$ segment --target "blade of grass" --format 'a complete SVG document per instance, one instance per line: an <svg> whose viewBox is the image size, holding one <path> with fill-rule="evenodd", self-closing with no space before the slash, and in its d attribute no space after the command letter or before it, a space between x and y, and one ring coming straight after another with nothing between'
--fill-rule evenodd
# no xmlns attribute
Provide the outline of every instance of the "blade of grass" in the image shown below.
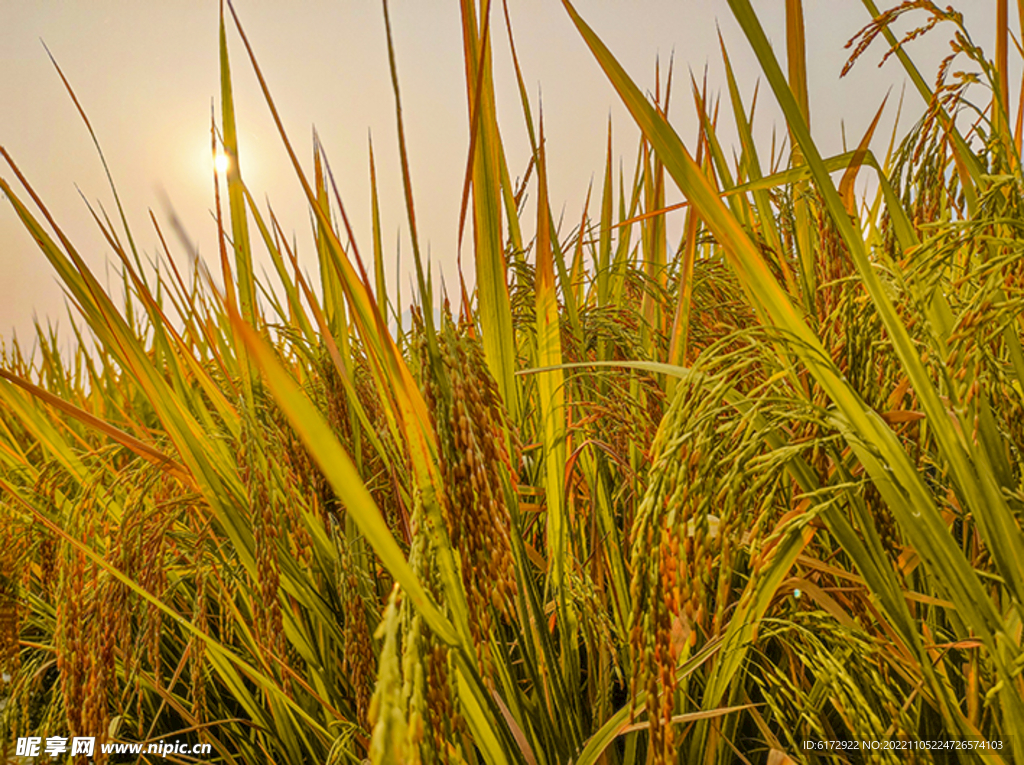
<svg viewBox="0 0 1024 765"><path fill-rule="evenodd" d="M227 45L223 0L220 2L219 50L223 138L223 149L229 162L226 171L236 273L241 311L247 322L258 327L255 281L244 194L242 190L234 109L234 101Z"/></svg>
<svg viewBox="0 0 1024 765"><path fill-rule="evenodd" d="M513 378L516 355L502 238L502 211L499 158L501 141L497 125L492 77L489 27L490 0L482 0L482 18L478 20L473 0L460 0L468 99L471 105L470 124L475 146L472 158L472 178L475 262L478 287L478 305L485 356L507 407L515 420L520 406Z"/></svg>
<svg viewBox="0 0 1024 765"><path fill-rule="evenodd" d="M566 471L565 396L564 379L560 371L556 370L539 376L537 382L538 431L542 434L544 461L544 480L549 557L548 586L557 603L562 633L563 648L568 658L563 664L568 689L578 687L576 672L579 665L574 651L577 625L568 603L567 590L572 560L569 545L569 526L564 499L564 486ZM538 175L538 196L536 288L535 302L538 364L549 368L562 363L561 332L557 301L549 213L543 120L541 116L537 161Z"/></svg>

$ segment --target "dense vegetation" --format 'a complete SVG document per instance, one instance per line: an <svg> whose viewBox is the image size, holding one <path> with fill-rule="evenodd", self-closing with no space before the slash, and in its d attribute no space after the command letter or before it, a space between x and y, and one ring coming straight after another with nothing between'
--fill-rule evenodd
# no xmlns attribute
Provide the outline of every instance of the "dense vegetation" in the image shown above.
<svg viewBox="0 0 1024 765"><path fill-rule="evenodd" d="M848 762L856 756L804 749L804 740L1002 740L984 762L1014 762L1024 741L1024 533L1024 398L1021 121L1009 117L1007 0L1000 0L995 64L974 44L956 12L916 0L881 14L857 37L856 56L903 14L954 38L954 51L930 87L898 46L895 51L927 106L925 117L881 158L868 151L879 117L853 151L823 158L810 136L800 0L788 0L787 73L781 69L747 0L729 0L787 122L790 147L758 157L750 117L725 53L729 104L741 143L733 152L719 144L711 95L693 86L701 133L689 152L666 119L671 77L646 97L567 1L565 9L642 132L633 172L616 174L610 146L602 180L576 226L552 222L543 131L519 82L533 154L523 180L513 184L496 122L489 39L508 17L488 2L461 2L472 149L467 170L465 242L475 261L476 290L463 286L458 312L441 311L420 255L399 107L399 145L420 294L411 327L386 287L374 180L373 250L359 251L319 146L310 178L280 130L314 216L320 283L310 283L273 216L255 206L240 174L226 36L235 29L263 86L256 58L231 12L221 20L222 109L212 148L229 156L225 198L216 197L222 289L198 260L181 269L188 238L169 235L154 273L124 223L97 216L123 277L124 301L106 292L5 150L0 187L54 268L89 331L68 354L44 331L31 358L9 341L0 364L0 569L5 751L17 736L88 735L111 741L209 741L219 762L580 764ZM266 250L282 286L276 291L254 278L253 252ZM933 761L927 750L878 753L878 761ZM685 211L665 211L669 182L687 197ZM667 241L668 214L686 216L680 242ZM857 174L870 175L871 197L854 197ZM961 751L941 761L972 761L981 755Z"/></svg>

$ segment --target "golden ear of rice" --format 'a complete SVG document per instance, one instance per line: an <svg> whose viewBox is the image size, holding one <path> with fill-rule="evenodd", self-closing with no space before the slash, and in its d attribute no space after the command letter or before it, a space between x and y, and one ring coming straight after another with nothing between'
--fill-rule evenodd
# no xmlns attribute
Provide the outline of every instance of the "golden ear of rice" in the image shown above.
<svg viewBox="0 0 1024 765"><path fill-rule="evenodd" d="M30 530L7 502L0 500L0 672L12 677L18 667L19 653L20 580L25 570L24 561L31 538ZM7 683L0 681L0 690Z"/></svg>
<svg viewBox="0 0 1024 765"><path fill-rule="evenodd" d="M344 605L343 633L345 650L343 658L343 668L347 674L355 690L356 709L362 724L369 725L368 714L377 671L366 613L367 606L359 592L357 570L348 550L343 548L339 563L341 581L340 590Z"/></svg>
<svg viewBox="0 0 1024 765"><path fill-rule="evenodd" d="M12 672L18 652L18 629L17 584L15 578L9 574L0 574L0 672L8 673ZM5 572L12 569L4 567Z"/></svg>
<svg viewBox="0 0 1024 765"><path fill-rule="evenodd" d="M428 355L428 342L421 336L417 344L426 378L423 383L441 448L441 468L447 491L443 505L448 535L460 555L462 576L470 611L470 626L484 666L487 662L489 638L497 617L508 619L512 614L517 583L510 539L511 517L508 500L515 495L519 443L480 345L465 328L457 329L448 318L437 339L441 364L432 364Z"/></svg>

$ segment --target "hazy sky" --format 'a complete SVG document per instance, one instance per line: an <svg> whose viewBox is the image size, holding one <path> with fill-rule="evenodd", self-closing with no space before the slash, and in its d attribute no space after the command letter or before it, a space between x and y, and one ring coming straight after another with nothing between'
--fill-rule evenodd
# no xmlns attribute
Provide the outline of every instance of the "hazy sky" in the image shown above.
<svg viewBox="0 0 1024 765"><path fill-rule="evenodd" d="M210 134L211 100L218 95L217 0L0 0L0 139L88 261L101 275L111 255L76 189L114 214L111 196L91 141L41 43L45 42L74 87L104 148L139 246L154 253L157 240L147 216L150 207L165 224L164 192L208 260L215 252ZM320 133L363 251L371 251L367 138L373 132L387 251L392 259L405 221L381 6L372 0L305 0L291 3L238 0L235 4L293 141L307 167L311 167L312 126ZM391 8L421 240L451 284L468 130L458 2L394 0ZM576 224L589 182L602 173L608 116L612 116L616 154L631 172L638 133L559 3L552 0L508 0L519 56L535 105L543 97L553 204ZM720 26L749 105L758 70L725 0L579 0L577 8L643 88L653 89L656 55L665 63L674 52L677 79L671 117L690 147L696 129L688 76L708 68L713 89L725 90L715 24ZM841 151L840 124L844 121L849 142L856 144L890 85L895 89L877 146L884 150L904 76L895 58L878 70L883 48L872 49L848 78L838 79L847 54L842 44L870 19L857 0L805 0L813 133L825 152ZM236 92L242 174L257 200L270 200L287 232L296 232L304 264L315 269L307 209L234 28L228 37ZM48 265L5 201L0 199L0 337L29 336L33 314L66 322L61 289ZM529 154L500 12L493 17L499 118L513 177L524 172ZM948 32L941 28L910 49L929 81L946 47ZM784 57L784 0L754 0L780 58ZM991 51L994 4L973 2L967 18L976 42ZM773 124L782 125L765 88L758 109L761 134L767 142ZM409 281L389 262L389 283L400 277L406 299ZM920 100L908 89L906 113L919 114ZM183 250L170 238L178 264L187 263ZM410 249L403 240L404 272ZM0 175L12 181L12 173L3 165Z"/></svg>

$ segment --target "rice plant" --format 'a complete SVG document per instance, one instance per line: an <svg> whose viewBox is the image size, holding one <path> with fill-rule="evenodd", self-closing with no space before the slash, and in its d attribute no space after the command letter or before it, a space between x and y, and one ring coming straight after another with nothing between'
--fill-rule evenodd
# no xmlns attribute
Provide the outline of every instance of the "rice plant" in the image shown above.
<svg viewBox="0 0 1024 765"><path fill-rule="evenodd" d="M395 48L384 3L406 207L418 284L411 327L394 322L407 309L385 287L379 216L374 212L372 250L359 250L323 148L315 144L310 173L293 148L240 20L229 4L220 20L221 105L210 148L229 157L225 182L216 181L217 263L196 258L182 223L154 224L163 251L142 254L124 220L95 215L120 275L123 301L104 289L6 150L0 188L64 286L86 330L69 352L42 329L29 356L12 340L0 352L0 641L3 752L15 763L14 740L28 736L93 736L100 742L204 741L219 763L487 763L493 765L863 762L867 754L807 742L890 742L877 761L1016 762L1023 745L1024 397L1022 104L1010 109L1007 0L999 2L994 60L975 44L957 11L918 0L882 12L863 0L874 20L851 41L852 66L873 40L884 39L926 103L925 116L880 158L869 150L882 110L854 151L823 157L810 135L801 2L787 0L786 72L747 0L729 1L786 121L789 146L764 158L724 46L728 104L741 141L733 154L719 141L714 95L693 84L700 128L694 143L683 142L666 116L672 77L646 96L568 0L564 9L641 131L632 173L617 171L610 145L598 192L572 225L552 217L543 122L522 83L508 9L461 2L470 135L463 222L477 281L451 300L436 289L420 251ZM320 275L309 278L272 211L255 205L240 169L227 38L241 42L311 210ZM515 184L497 125L490 39L508 33L532 157ZM953 50L930 86L899 44L922 34L950 34ZM281 286L276 290L255 277L254 253L266 252ZM667 183L686 196L685 211L665 207ZM684 215L680 241L668 241L666 215ZM918 24L901 42L889 27L903 16ZM153 761L96 750L95 762ZM860 173L872 176L867 197L853 193ZM961 745L936 753L924 741Z"/></svg>

